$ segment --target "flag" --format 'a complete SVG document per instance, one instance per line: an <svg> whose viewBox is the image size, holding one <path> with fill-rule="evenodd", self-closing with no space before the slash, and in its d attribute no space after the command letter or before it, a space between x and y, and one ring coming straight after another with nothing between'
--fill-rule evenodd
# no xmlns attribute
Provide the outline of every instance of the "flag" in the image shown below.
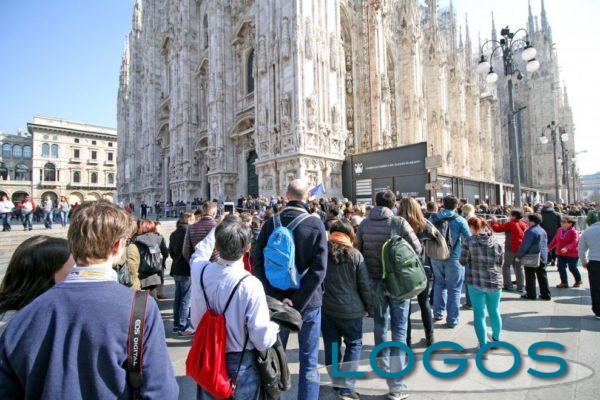
<svg viewBox="0 0 600 400"><path fill-rule="evenodd" d="M320 196L325 194L325 189L323 183L321 183L319 184L311 189L310 188L309 194L310 192L310 197Z"/></svg>

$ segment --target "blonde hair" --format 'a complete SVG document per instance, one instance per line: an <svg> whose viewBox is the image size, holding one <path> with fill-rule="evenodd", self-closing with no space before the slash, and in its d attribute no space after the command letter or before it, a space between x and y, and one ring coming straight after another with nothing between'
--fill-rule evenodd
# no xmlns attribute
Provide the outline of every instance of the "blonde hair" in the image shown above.
<svg viewBox="0 0 600 400"><path fill-rule="evenodd" d="M464 204L461 209L462 211L462 217L466 219L467 221L472 218L475 217L475 209L473 205L469 204Z"/></svg>
<svg viewBox="0 0 600 400"><path fill-rule="evenodd" d="M414 198L410 197L408 198L402 198L400 201L398 214L405 219L417 234L422 232L427 224L427 220L425 218L423 214L420 205Z"/></svg>

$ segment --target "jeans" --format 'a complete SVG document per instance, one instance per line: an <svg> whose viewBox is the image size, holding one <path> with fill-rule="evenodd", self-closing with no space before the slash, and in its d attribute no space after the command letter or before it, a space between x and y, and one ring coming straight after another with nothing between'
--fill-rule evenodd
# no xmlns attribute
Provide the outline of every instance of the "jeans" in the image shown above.
<svg viewBox="0 0 600 400"><path fill-rule="evenodd" d="M354 319L342 319L333 317L323 314L321 324L325 353L325 364L328 366L332 365L332 360L333 356L332 349L332 343L338 343L338 352L337 359L344 364L338 368L341 371L357 371L359 364L362 346L362 334L363 318L361 317ZM355 378L332 378L334 386L338 387L340 396L351 396L354 394ZM343 338L345 350L342 360L341 347L341 342Z"/></svg>
<svg viewBox="0 0 600 400"><path fill-rule="evenodd" d="M27 229L27 228L32 229L32 223L34 215L33 216L33 211L29 211L31 212L24 212L23 215L24 219L23 220L23 227Z"/></svg>
<svg viewBox="0 0 600 400"><path fill-rule="evenodd" d="M226 354L226 362L228 375L237 386L232 399L237 400L258 400L260 397L260 377L256 361L256 355L254 350L247 350L244 355L242 363L239 370L239 375L236 376L242 352L232 352ZM211 400L216 399L198 386L197 389L197 400Z"/></svg>
<svg viewBox="0 0 600 400"><path fill-rule="evenodd" d="M432 314L431 305L429 299L429 294L431 282L428 278L426 288L417 296L417 300L420 308L421 314L421 318L425 332L426 336L429 336L433 334L433 329ZM411 327L411 321L408 317L407 338L407 344L412 344L411 335L412 330ZM412 312L412 301L409 307L409 317Z"/></svg>
<svg viewBox="0 0 600 400"><path fill-rule="evenodd" d="M506 250L504 258L504 263L502 269L503 274L504 288L508 288L512 286L511 265L515 272L516 279L517 283L517 290L523 290L524 286L524 267L520 263L515 261L516 253Z"/></svg>
<svg viewBox="0 0 600 400"><path fill-rule="evenodd" d="M578 257L572 257L558 256L557 261L560 278L562 284L568 285L568 280L567 267L574 277L576 282L581 282L581 275L577 267Z"/></svg>
<svg viewBox="0 0 600 400"><path fill-rule="evenodd" d="M191 293L191 278L188 276L179 276L175 275L173 278L175 282L175 295L173 303L173 313L174 327L183 332L189 325L189 320Z"/></svg>
<svg viewBox="0 0 600 400"><path fill-rule="evenodd" d="M383 294L381 280L372 280L372 292L374 295L374 340L376 345L387 341L387 331L391 328L392 341L401 342L406 344L410 303L410 299L402 300ZM388 348L382 350L379 354L378 363L383 371L401 371L405 366L405 353L400 351L398 347ZM388 386L391 393L404 392L407 388L401 378L392 379L387 379Z"/></svg>
<svg viewBox="0 0 600 400"><path fill-rule="evenodd" d="M588 275L589 279L591 296L592 306L592 310L596 316L600 316L600 261L590 260L588 267Z"/></svg>
<svg viewBox="0 0 600 400"><path fill-rule="evenodd" d="M53 212L51 211L44 211L44 217L43 215L44 224L46 228L50 229L52 228L53 218Z"/></svg>
<svg viewBox="0 0 600 400"><path fill-rule="evenodd" d="M489 316L491 328L492 328L492 338L499 341L502 327L502 322L499 310L499 306L501 297L502 290L488 291L480 290L471 285L468 285L468 289L473 306L474 318L474 324L475 330L478 340L480 346L485 345L487 341L486 309Z"/></svg>
<svg viewBox="0 0 600 400"><path fill-rule="evenodd" d="M10 220L11 222L11 213L3 213L2 216L3 227L3 231L10 231L11 229Z"/></svg>
<svg viewBox="0 0 600 400"><path fill-rule="evenodd" d="M527 298L533 300L537 299L536 288L536 276L540 289L540 297L546 300L550 300L551 298L547 276L546 269L545 270L546 265L542 263L539 264L541 265L536 268L525 267L526 281L526 294Z"/></svg>
<svg viewBox="0 0 600 400"><path fill-rule="evenodd" d="M319 342L321 330L321 307L305 309L301 314L303 322L299 335L299 362L300 366L299 375L298 400L315 400L319 398L319 387L320 383L318 367ZM280 329L280 337L284 348L286 347L289 336L290 330Z"/></svg>
<svg viewBox="0 0 600 400"><path fill-rule="evenodd" d="M458 259L436 260L432 259L432 267L435 278L434 283L435 286L433 310L436 317L442 317L445 309L447 309L447 325L454 326L458 323L460 300L465 273L465 268L460 263Z"/></svg>
<svg viewBox="0 0 600 400"><path fill-rule="evenodd" d="M61 226L64 227L66 227L68 220L68 212L66 211L60 211L59 215L60 217Z"/></svg>

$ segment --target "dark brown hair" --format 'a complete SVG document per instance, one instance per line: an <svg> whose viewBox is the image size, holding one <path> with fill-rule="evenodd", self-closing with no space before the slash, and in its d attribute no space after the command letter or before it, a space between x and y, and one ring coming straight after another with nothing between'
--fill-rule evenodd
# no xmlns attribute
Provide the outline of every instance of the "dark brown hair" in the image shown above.
<svg viewBox="0 0 600 400"><path fill-rule="evenodd" d="M126 239L131 235L132 227L130 216L121 208L105 200L85 202L78 207L73 216L68 231L68 239L70 250L77 265L85 265L106 260L110 255L114 244L121 239Z"/></svg>
<svg viewBox="0 0 600 400"><path fill-rule="evenodd" d="M351 261L351 258L354 251L353 247L343 246L329 240L328 245L329 254L337 264L347 261ZM348 236L353 243L355 239L354 229L350 223L342 220L336 220L330 228L330 233L339 232L344 234Z"/></svg>
<svg viewBox="0 0 600 400"><path fill-rule="evenodd" d="M66 240L61 238L55 238L43 235L39 235L28 238L17 247L10 260L4 278L0 287L0 313L12 310L20 310L55 284L54 276L68 260L70 255L68 244Z"/></svg>

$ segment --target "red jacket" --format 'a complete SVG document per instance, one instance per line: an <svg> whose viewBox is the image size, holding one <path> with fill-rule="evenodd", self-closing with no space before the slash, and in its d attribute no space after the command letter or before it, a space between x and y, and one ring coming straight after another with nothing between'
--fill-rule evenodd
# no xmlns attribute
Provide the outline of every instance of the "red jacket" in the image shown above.
<svg viewBox="0 0 600 400"><path fill-rule="evenodd" d="M524 232L528 229L528 225L523 220L513 221L512 220L502 224L499 224L497 221L492 223L492 228L494 232L510 232L510 245L509 250L514 253L518 252L522 243L524 236Z"/></svg>
<svg viewBox="0 0 600 400"><path fill-rule="evenodd" d="M556 234L553 239L548 246L548 250L556 249L556 255L564 257L578 257L578 251L579 233L573 227L566 230L562 227L558 229ZM562 253L561 251L563 248L567 248L567 253Z"/></svg>

